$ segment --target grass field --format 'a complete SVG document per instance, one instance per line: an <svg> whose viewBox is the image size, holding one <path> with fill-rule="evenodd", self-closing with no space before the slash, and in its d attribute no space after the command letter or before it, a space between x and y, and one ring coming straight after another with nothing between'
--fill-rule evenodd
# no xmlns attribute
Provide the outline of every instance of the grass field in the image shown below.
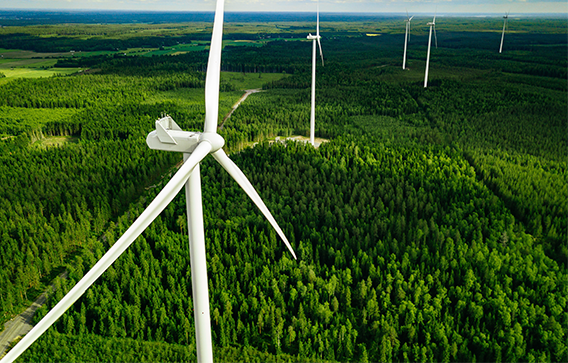
<svg viewBox="0 0 568 363"><path fill-rule="evenodd" d="M12 68L21 67L35 68L42 67L46 67L50 68L54 66L57 61L56 59L7 59L0 62L0 69Z"/></svg>
<svg viewBox="0 0 568 363"><path fill-rule="evenodd" d="M0 71L7 77L2 80L8 80L18 78L33 78L50 77L54 75L61 74L63 75L76 73L81 70L74 68L52 68L48 69L26 68L13 68L3 69L0 65Z"/></svg>
<svg viewBox="0 0 568 363"><path fill-rule="evenodd" d="M57 58L66 57L70 57L72 53L37 53L32 51L8 49L0 48L0 72L6 76L0 80L1 84L16 78L31 78L50 77L57 74L71 74L80 71L78 68L52 68L57 62Z"/></svg>
<svg viewBox="0 0 568 363"><path fill-rule="evenodd" d="M53 136L51 137L47 137L43 139L37 141L32 145L35 147L41 148L45 148L55 146L60 146L65 144L78 143L79 139L79 137L75 136Z"/></svg>
<svg viewBox="0 0 568 363"><path fill-rule="evenodd" d="M8 59L18 59L41 58L45 58L50 57L54 58L61 57L68 57L73 56L71 52L44 53L38 53L33 51L14 49L6 49L0 48L0 54L1 58Z"/></svg>

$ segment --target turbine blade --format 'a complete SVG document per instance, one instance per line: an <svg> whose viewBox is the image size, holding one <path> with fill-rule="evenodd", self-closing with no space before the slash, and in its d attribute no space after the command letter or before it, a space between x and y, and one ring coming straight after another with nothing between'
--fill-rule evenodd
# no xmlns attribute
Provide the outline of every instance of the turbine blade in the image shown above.
<svg viewBox="0 0 568 363"><path fill-rule="evenodd" d="M133 242L166 207L184 186L196 165L211 151L211 145L207 142L201 142L188 159L146 209L123 235L92 268L29 333L24 336L20 342L2 358L2 363L9 363L14 361L58 319L108 268Z"/></svg>
<svg viewBox="0 0 568 363"><path fill-rule="evenodd" d="M319 0L317 3L317 19L316 32L316 36L319 36Z"/></svg>
<svg viewBox="0 0 568 363"><path fill-rule="evenodd" d="M320 39L319 24L319 0L317 3L317 18L316 33L317 41L319 46L320 54L322 61L322 66L324 65L324 61L323 56Z"/></svg>
<svg viewBox="0 0 568 363"><path fill-rule="evenodd" d="M409 15L407 9L408 8L405 8L407 16L407 19L410 21Z"/></svg>
<svg viewBox="0 0 568 363"><path fill-rule="evenodd" d="M217 132L219 106L220 68L221 62L222 38L223 32L224 8L224 0L217 0L212 36L207 69L205 85L205 117L204 132Z"/></svg>
<svg viewBox="0 0 568 363"><path fill-rule="evenodd" d="M261 211L279 235L295 259L297 258L289 242L266 206L250 182L244 174L239 168L227 155L221 148L218 151L212 154L213 156L221 165L235 180Z"/></svg>
<svg viewBox="0 0 568 363"><path fill-rule="evenodd" d="M319 47L320 54L322 62L322 66L324 66L324 60L322 50L320 39L320 37L318 37L317 40Z"/></svg>
<svg viewBox="0 0 568 363"><path fill-rule="evenodd" d="M437 42L437 38L435 25L434 23L433 27L435 39L436 50L438 47Z"/></svg>

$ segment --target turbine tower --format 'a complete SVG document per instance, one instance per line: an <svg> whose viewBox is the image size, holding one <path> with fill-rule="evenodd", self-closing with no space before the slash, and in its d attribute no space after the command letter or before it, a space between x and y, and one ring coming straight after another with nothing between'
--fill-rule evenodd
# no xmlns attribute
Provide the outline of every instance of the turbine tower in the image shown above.
<svg viewBox="0 0 568 363"><path fill-rule="evenodd" d="M432 29L434 29L434 34L436 47L437 49L437 39L435 27L435 21L436 15L435 15L432 22L427 23L428 26L430 26L429 35L428 49L427 53L426 68L425 73L424 88L427 88L428 77L429 67L430 53L431 47Z"/></svg>
<svg viewBox="0 0 568 363"><path fill-rule="evenodd" d="M406 59L407 43L409 39L410 31L410 23L414 15L411 17L408 16L408 11L407 14L407 20L405 20L406 24L405 40L404 47L403 63L402 68L403 70L407 68L405 66L406 64Z"/></svg>
<svg viewBox="0 0 568 363"><path fill-rule="evenodd" d="M316 76L316 41L319 46L320 55L322 60L322 67L324 64L324 62L319 33L319 3L318 1L317 10L317 16L316 35L314 36L310 33L306 38L313 41L312 52L312 77L311 100L310 130L310 143L315 146L315 98Z"/></svg>
<svg viewBox="0 0 568 363"><path fill-rule="evenodd" d="M500 46L499 53L502 53L502 49L503 45L505 31L507 26L508 19L508 15L509 13L508 11L504 17L503 15L504 21L504 23L502 32L502 36Z"/></svg>
<svg viewBox="0 0 568 363"><path fill-rule="evenodd" d="M156 121L156 129L148 135L146 141L149 147L153 149L180 152L184 153L184 163L163 189L117 242L51 311L2 359L0 363L12 363L60 317L111 265L167 206L185 185L189 232L190 256L196 339L197 358L199 363L213 362L205 244L199 163L210 153L244 190L257 206L275 229L295 258L294 251L268 209L245 175L229 158L222 148L224 140L217 132L221 53L224 10L224 0L217 0L205 85L205 115L204 132L193 132L183 131L169 115Z"/></svg>

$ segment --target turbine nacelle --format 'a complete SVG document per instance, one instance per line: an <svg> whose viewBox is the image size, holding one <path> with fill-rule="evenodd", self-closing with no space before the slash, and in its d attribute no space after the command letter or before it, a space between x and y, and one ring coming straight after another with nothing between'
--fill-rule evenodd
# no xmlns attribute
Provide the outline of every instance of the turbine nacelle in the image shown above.
<svg viewBox="0 0 568 363"><path fill-rule="evenodd" d="M321 39L321 36L317 35L313 35L310 33L307 37L308 40L317 40Z"/></svg>
<svg viewBox="0 0 568 363"><path fill-rule="evenodd" d="M168 115L156 121L156 130L149 133L146 139L147 144L151 149L187 153L192 153L200 142L206 141L211 144L211 153L215 152L223 147L225 143L223 137L216 133L206 132L199 132L183 131L172 118Z"/></svg>

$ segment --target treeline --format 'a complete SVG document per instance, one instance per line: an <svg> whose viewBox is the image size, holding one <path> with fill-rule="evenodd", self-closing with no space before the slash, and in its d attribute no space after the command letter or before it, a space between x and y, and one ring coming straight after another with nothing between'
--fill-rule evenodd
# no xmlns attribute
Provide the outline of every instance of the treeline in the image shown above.
<svg viewBox="0 0 568 363"><path fill-rule="evenodd" d="M172 71L178 72L183 71L205 71L207 66L208 58L208 51L192 51L182 54L173 56L167 55L148 57L108 57L102 60L100 66L104 72L109 72L123 74L128 74L137 70L143 71L148 68ZM299 68L298 63L292 64L287 64L277 59L277 54L272 53L274 48L271 44L276 42L270 42L269 45L262 47L226 46L222 56L222 70L225 71L255 73L253 72L274 73L295 73ZM300 64L305 60L299 60ZM254 55L254 59L249 58ZM260 54L258 49L261 49Z"/></svg>
<svg viewBox="0 0 568 363"><path fill-rule="evenodd" d="M517 218L522 222L528 232L538 239L547 255L554 259L562 266L568 267L568 249L566 245L568 225L566 217L568 213L568 186L566 182L568 177L565 163L551 161L524 154L502 152L489 150L474 150L468 153L468 157L480 174L481 179L487 185L502 199Z"/></svg>
<svg viewBox="0 0 568 363"><path fill-rule="evenodd" d="M434 80L426 90L419 84L408 85L408 91L425 112L432 125L438 128L451 137L469 147L498 148L560 161L564 161L566 157L565 139L566 127L566 120L568 116L567 103L564 93L553 90L523 87L516 84L502 82L497 74L479 82L474 81Z"/></svg>
<svg viewBox="0 0 568 363"><path fill-rule="evenodd" d="M474 69L495 70L504 72L566 79L567 41L560 35L550 34L534 36L528 35L511 35L507 37L507 51L501 55L497 53L498 36L493 48L487 46L490 35L483 33L465 33L441 32L439 39L439 48L435 52L435 64L451 67L462 67ZM286 73L291 74L309 71L311 67L311 43L307 41L283 39L269 42L261 47L225 46L222 58L222 70L236 72ZM373 68L399 64L399 59L393 60L393 54L402 54L403 37L398 34L383 34L379 37L368 37L364 35L347 37L324 37L322 43L325 58L332 61L328 65L339 64L343 67L354 67L354 70L380 71L384 72L390 70ZM154 67L158 65L178 71L185 70L204 71L207 64L208 51L196 51L174 56L134 57L121 57L119 61L110 57L98 59L102 63L106 63L105 67L116 72L131 72L132 68ZM408 59L422 61L426 58L427 36L414 35L408 49ZM58 66L77 64L95 66L90 60L60 60ZM225 39L247 39L230 33ZM319 67L318 71L324 71L326 67ZM358 79L350 76L343 79ZM527 40L531 45L526 48Z"/></svg>
<svg viewBox="0 0 568 363"><path fill-rule="evenodd" d="M567 55L566 44L555 46L548 46L542 45L531 47L531 55L528 60L521 59L526 51L522 51L506 50L509 52L498 57L496 52L472 50L464 51L465 50L447 49L441 50L436 52L437 63L443 64L447 66L455 66L466 67L476 69L492 69L505 72L564 79L567 77L566 62L561 58ZM422 52L409 52L409 58L418 59L426 59L425 50ZM541 55L539 54L546 47L548 51ZM511 51L515 54L510 55Z"/></svg>
<svg viewBox="0 0 568 363"><path fill-rule="evenodd" d="M286 353L301 359L344 361L470 361L565 360L567 352L562 325L566 322L566 274L531 237L516 229L514 217L497 197L476 178L475 172L458 150L445 147L386 147L374 144L368 139L343 138L315 149L295 143L257 146L232 156L260 192L297 251L300 261L293 261L279 239L241 190L212 160L203 162L203 193L214 346L251 346L275 354ZM99 334L113 341L126 338L149 341L192 344L194 333L186 221L184 195L177 198L143 235L57 323L58 332L68 334ZM69 265L72 280L79 279L108 247L99 245L94 252L87 251ZM139 206L104 234L109 245L118 238L144 207ZM29 352L39 356L43 342ZM64 294L57 291L50 305Z"/></svg>
<svg viewBox="0 0 568 363"><path fill-rule="evenodd" d="M135 37L118 39L103 37L91 37L86 39L65 37L51 37L48 41L43 37L22 33L0 34L0 48L9 49L20 49L34 51L40 53L69 52L73 51L77 52L96 51L113 51L122 50L130 48L158 48L164 46L171 46L179 44L191 44L191 36L186 35L176 36Z"/></svg>
<svg viewBox="0 0 568 363"><path fill-rule="evenodd" d="M117 105L129 103L141 103L151 92L172 90L179 88L190 88L203 87L204 83L202 76L195 73L179 72L167 75L163 72L153 76L126 77L117 75L90 75L36 79L23 79L17 82L10 82L0 87L0 106L31 108L75 108L96 107L102 105Z"/></svg>
<svg viewBox="0 0 568 363"><path fill-rule="evenodd" d="M70 120L77 114L77 109L61 108L43 109L19 107L12 107L0 106L0 134L4 137L18 136L25 133L29 141L33 142L44 137L44 135L66 135L75 134L80 131L80 127Z"/></svg>

